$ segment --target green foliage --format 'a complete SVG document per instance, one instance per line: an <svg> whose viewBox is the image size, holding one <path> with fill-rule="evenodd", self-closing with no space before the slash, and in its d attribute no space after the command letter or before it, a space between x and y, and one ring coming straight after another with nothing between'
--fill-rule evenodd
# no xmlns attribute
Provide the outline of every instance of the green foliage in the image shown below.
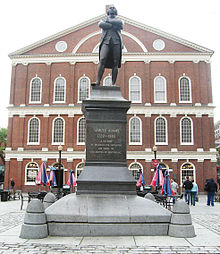
<svg viewBox="0 0 220 254"><path fill-rule="evenodd" d="M6 146L7 140L7 129L5 128L0 128L0 151L4 150Z"/></svg>

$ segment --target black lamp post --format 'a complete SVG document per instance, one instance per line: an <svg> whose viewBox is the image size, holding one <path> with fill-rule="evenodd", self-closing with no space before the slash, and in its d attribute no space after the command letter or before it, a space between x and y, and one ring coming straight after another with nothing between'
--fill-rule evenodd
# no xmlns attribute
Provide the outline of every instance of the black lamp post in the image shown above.
<svg viewBox="0 0 220 254"><path fill-rule="evenodd" d="M61 155L63 147L60 145L58 147L59 154L58 167L58 199L62 197L62 195L61 191L63 183L61 183Z"/></svg>
<svg viewBox="0 0 220 254"><path fill-rule="evenodd" d="M156 159L157 148L155 144L153 147L154 157L155 161Z"/></svg>

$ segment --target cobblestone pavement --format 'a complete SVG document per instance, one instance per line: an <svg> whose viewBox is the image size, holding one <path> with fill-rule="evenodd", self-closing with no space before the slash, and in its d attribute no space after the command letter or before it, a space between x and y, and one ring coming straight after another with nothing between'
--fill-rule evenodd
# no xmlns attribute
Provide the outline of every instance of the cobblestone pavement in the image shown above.
<svg viewBox="0 0 220 254"><path fill-rule="evenodd" d="M220 215L192 215L193 222L195 222L199 224L216 233L220 235Z"/></svg>
<svg viewBox="0 0 220 254"><path fill-rule="evenodd" d="M118 246L90 245L80 246L76 245L72 246L68 245L51 245L47 244L43 245L26 243L22 244L8 244L0 243L0 253L8 253L6 254L12 253L17 254L19 253L24 254L28 253L35 254L55 254L53 253L62 254L66 253L82 254L86 253L93 254L109 253L114 254L140 254L144 253L148 254L161 254L159 253L168 254L192 254L190 253L197 254L220 253L220 247L188 247L184 246L180 247L171 247L163 246L159 247L149 246L128 246L130 247L122 246Z"/></svg>
<svg viewBox="0 0 220 254"><path fill-rule="evenodd" d="M200 203L197 207L191 207L192 211L191 210L192 219L196 229L197 237L189 239L179 239L171 237L150 237L129 237L122 239L119 237L115 237L112 242L107 239L93 238L90 239L81 237L65 239L61 237L49 237L48 239L36 240L27 240L19 238L20 226L23 222L25 213L25 210L19 211L19 202L13 201L17 208L12 208L13 203L7 202L11 207L7 208L6 204L0 203L0 254L24 254L28 253L35 254L70 254L68 253L83 254L85 253L90 254L103 254L107 253L116 254L140 254L138 253L155 254L213 254L217 253L220 254L220 204L217 204L215 209L209 208L206 207L204 202Z"/></svg>
<svg viewBox="0 0 220 254"><path fill-rule="evenodd" d="M0 216L0 233L4 232L18 225L23 223L24 219L25 212L12 212Z"/></svg>

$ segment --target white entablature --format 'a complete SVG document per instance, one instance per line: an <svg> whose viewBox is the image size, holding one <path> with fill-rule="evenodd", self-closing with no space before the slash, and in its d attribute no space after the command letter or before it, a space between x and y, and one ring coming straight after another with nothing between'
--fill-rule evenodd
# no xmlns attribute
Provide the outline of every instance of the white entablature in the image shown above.
<svg viewBox="0 0 220 254"><path fill-rule="evenodd" d="M210 64L211 58L210 54L204 53L186 53L188 54L180 53L152 53L148 52L134 53L129 53L127 52L122 55L122 65L126 62L135 62L133 61L149 63L155 61L160 61L172 63L180 61L197 62L203 61ZM47 65L53 63L70 63L70 64L79 62L83 63L84 62L98 62L98 54L96 53L86 54L88 53L83 53L79 54L70 54L54 55L56 54L50 55L33 55L19 56L13 57L12 62L13 66L20 64L26 65L36 63L43 63Z"/></svg>
<svg viewBox="0 0 220 254"><path fill-rule="evenodd" d="M211 151L197 152L199 151L179 151L175 153L171 151L161 151L157 153L157 159L162 160L165 158L172 161L185 160L196 160L200 162L206 160L211 160L212 162L216 162L216 151L209 150ZM24 159L44 159L45 162L48 159L58 159L58 151L53 151L27 150L29 151L21 150L14 150L6 149L6 156L4 160L9 161L12 159L16 159L21 161ZM135 160L140 160L151 161L155 158L153 152L141 151L127 151L127 159L132 160L137 159ZM66 159L69 161L76 159L85 159L85 151L62 151L62 159Z"/></svg>
<svg viewBox="0 0 220 254"><path fill-rule="evenodd" d="M214 117L214 106L190 106L192 105L182 107L180 106L171 106L167 105L166 107L162 106L140 106L132 105L128 112L129 115L138 114L144 115L149 118L152 115L169 115L172 117L176 115L194 115L200 117L203 115L207 115L210 117ZM42 115L46 117L53 115L67 115L74 118L74 115L78 115L82 114L81 105L75 106L68 106L70 105L62 106L46 106L48 107L42 106L28 106L16 107L11 105L8 109L8 116L12 118L15 114L23 117L27 115Z"/></svg>

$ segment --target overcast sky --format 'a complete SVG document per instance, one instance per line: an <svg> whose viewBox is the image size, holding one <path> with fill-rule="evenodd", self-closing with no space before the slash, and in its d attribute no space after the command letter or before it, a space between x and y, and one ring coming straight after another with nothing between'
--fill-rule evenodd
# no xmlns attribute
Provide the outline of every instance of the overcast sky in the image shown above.
<svg viewBox="0 0 220 254"><path fill-rule="evenodd" d="M121 0L79 0L3 0L1 4L0 22L1 26L0 55L1 86L0 99L0 110L1 114L0 121L0 127L7 127L8 122L7 109L9 102L11 71L11 61L8 56L8 54L68 28L105 13L105 5L114 4L117 9L119 14L126 17L137 21L190 41L215 51L212 60L211 66L212 74L213 102L216 107L214 122L220 120L220 83L218 79L218 72L220 72L220 0L186 0L182 1L178 0L139 0L135 1Z"/></svg>

